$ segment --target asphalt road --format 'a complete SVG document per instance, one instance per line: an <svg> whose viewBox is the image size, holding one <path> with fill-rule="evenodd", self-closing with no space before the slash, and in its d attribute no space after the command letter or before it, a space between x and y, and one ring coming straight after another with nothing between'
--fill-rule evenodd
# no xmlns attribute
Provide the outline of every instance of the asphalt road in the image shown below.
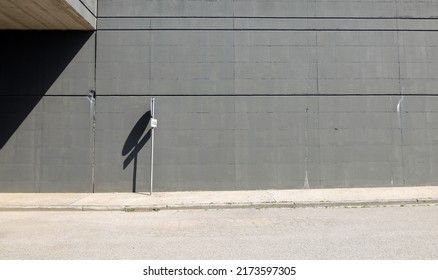
<svg viewBox="0 0 438 280"><path fill-rule="evenodd" d="M438 206L411 206L405 207L349 208L265 209L190 210L178 211L143 212L33 212L29 211L15 212L0 212L0 259L423 259L438 259Z"/></svg>

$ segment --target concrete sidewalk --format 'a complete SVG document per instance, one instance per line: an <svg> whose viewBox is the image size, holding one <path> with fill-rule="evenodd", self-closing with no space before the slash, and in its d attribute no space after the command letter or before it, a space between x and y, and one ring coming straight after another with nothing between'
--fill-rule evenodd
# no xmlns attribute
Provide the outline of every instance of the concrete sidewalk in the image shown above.
<svg viewBox="0 0 438 280"><path fill-rule="evenodd" d="M370 188L315 189L289 190L226 191L178 192L157 192L151 196L147 193L4 193L0 194L0 211L25 210L113 210L136 211L155 211L167 209L201 209L258 207L329 207L352 206L362 207L380 205L434 204L438 204L438 186L427 186L423 187L404 187Z"/></svg>

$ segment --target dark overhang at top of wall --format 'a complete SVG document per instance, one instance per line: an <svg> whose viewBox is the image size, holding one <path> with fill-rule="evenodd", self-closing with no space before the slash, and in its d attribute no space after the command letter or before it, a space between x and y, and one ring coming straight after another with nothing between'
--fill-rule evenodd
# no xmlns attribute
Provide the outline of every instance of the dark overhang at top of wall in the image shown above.
<svg viewBox="0 0 438 280"><path fill-rule="evenodd" d="M92 30L96 29L96 12L97 0L0 0L0 29L13 30Z"/></svg>

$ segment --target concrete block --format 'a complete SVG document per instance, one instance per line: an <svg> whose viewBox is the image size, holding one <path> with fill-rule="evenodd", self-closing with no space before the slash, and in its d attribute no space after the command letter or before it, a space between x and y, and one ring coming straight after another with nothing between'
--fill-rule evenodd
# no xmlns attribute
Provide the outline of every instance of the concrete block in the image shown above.
<svg viewBox="0 0 438 280"><path fill-rule="evenodd" d="M427 113L429 112L433 114L437 111L438 102L438 98L435 96L404 96L402 102L402 110L411 113L415 112L420 113ZM434 115L432 115L428 117L432 117ZM420 122L418 125L422 125Z"/></svg>
<svg viewBox="0 0 438 280"><path fill-rule="evenodd" d="M380 94L383 95L392 95L400 93L399 87L399 83L398 79L372 79L368 80L362 79L344 79L319 79L319 94L349 94L372 95Z"/></svg>
<svg viewBox="0 0 438 280"><path fill-rule="evenodd" d="M131 0L122 2L110 0L99 1L99 16L116 16L116 15L137 17L142 16L218 16L232 15L232 2L228 1L200 1L178 0L153 1Z"/></svg>

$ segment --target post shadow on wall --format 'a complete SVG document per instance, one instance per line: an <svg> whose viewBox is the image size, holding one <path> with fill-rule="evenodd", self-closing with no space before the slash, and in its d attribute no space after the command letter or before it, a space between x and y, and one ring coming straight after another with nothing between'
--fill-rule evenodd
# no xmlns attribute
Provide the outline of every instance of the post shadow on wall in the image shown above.
<svg viewBox="0 0 438 280"><path fill-rule="evenodd" d="M125 170L130 163L134 160L133 173L133 192L137 191L136 185L137 177L137 168L138 154L147 143L151 137L151 130L147 131L147 133L143 136L149 124L151 116L151 112L147 111L137 122L132 129L126 140L122 149L122 156L127 156L123 163L123 170Z"/></svg>
<svg viewBox="0 0 438 280"><path fill-rule="evenodd" d="M1 42L0 47L0 118L1 122L0 137L0 151L10 138L34 108L88 40L92 36L93 32L73 31L0 31ZM88 93L84 91L84 96Z"/></svg>

